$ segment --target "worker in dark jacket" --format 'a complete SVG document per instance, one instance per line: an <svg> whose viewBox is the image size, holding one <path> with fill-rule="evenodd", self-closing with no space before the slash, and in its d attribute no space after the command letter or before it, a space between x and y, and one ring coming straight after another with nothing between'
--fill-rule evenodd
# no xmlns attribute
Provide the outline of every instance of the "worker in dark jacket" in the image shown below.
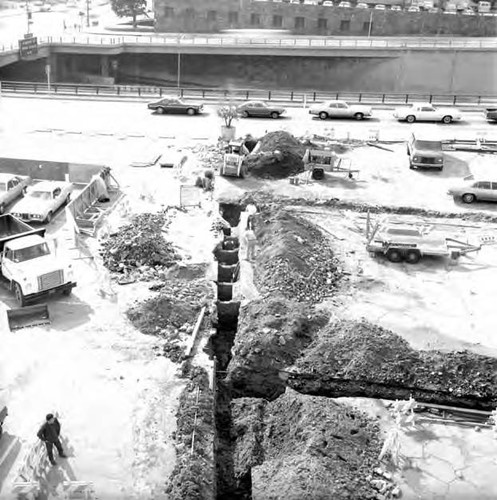
<svg viewBox="0 0 497 500"><path fill-rule="evenodd" d="M50 462L52 465L56 465L53 455L53 445L57 448L58 453L60 458L68 458L64 453L59 437L61 425L52 413L46 415L46 420L37 433L39 439L45 442L47 450L47 454Z"/></svg>

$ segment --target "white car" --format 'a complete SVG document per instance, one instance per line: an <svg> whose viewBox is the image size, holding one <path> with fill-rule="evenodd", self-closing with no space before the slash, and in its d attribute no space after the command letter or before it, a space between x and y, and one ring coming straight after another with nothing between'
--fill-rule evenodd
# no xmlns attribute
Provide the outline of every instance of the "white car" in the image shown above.
<svg viewBox="0 0 497 500"><path fill-rule="evenodd" d="M23 196L26 189L31 180L29 176L19 176L12 174L4 173L0 173L0 215L4 213L6 207L16 199Z"/></svg>
<svg viewBox="0 0 497 500"><path fill-rule="evenodd" d="M343 8L351 8L351 3L347 1L341 1L338 6L338 7Z"/></svg>
<svg viewBox="0 0 497 500"><path fill-rule="evenodd" d="M13 211L13 215L22 220L27 222L34 221L49 223L52 219L56 211L64 204L69 202L72 189L72 183L60 181L43 181L32 186L28 191L26 195L20 202L16 204Z"/></svg>
<svg viewBox="0 0 497 500"><path fill-rule="evenodd" d="M380 10L384 11L386 10L385 5L381 4L376 4L374 8L376 10Z"/></svg>
<svg viewBox="0 0 497 500"><path fill-rule="evenodd" d="M460 198L465 203L472 203L475 201L490 201L497 202L497 179L487 180L476 180L468 180L456 186L451 187L448 191L449 196L450 194L455 199Z"/></svg>
<svg viewBox="0 0 497 500"><path fill-rule="evenodd" d="M356 8L361 9L367 9L369 8L367 4L361 2L356 5Z"/></svg>
<svg viewBox="0 0 497 500"><path fill-rule="evenodd" d="M452 122L461 120L462 116L460 111L456 108L442 107L436 107L429 103L412 103L411 105L395 109L393 116L400 121L406 121L409 123L413 123L416 121L424 121L441 122L448 124Z"/></svg>
<svg viewBox="0 0 497 500"><path fill-rule="evenodd" d="M322 104L310 107L309 114L317 115L320 119L324 120L328 118L353 118L359 120L366 118L370 118L372 115L372 108L364 105L351 105L344 101L336 100L333 101L329 101Z"/></svg>
<svg viewBox="0 0 497 500"><path fill-rule="evenodd" d="M334 6L333 2L330 0L325 0L322 4L323 6L327 6L332 7Z"/></svg>
<svg viewBox="0 0 497 500"><path fill-rule="evenodd" d="M393 11L402 11L402 9L400 5L392 5L390 10Z"/></svg>
<svg viewBox="0 0 497 500"><path fill-rule="evenodd" d="M412 6L408 8L407 12L415 13L420 12L420 8L416 6Z"/></svg>
<svg viewBox="0 0 497 500"><path fill-rule="evenodd" d="M473 9L469 8L465 9L462 13L464 15L475 15L475 11Z"/></svg>

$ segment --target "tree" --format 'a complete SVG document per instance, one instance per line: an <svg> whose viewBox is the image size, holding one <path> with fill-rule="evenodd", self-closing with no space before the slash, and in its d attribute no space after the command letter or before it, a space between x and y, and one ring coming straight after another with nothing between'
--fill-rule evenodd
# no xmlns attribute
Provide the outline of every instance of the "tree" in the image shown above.
<svg viewBox="0 0 497 500"><path fill-rule="evenodd" d="M137 24L136 19L138 15L146 13L146 6L147 8L146 0L111 0L111 4L113 12L119 17L132 17L133 28L136 28Z"/></svg>
<svg viewBox="0 0 497 500"><path fill-rule="evenodd" d="M226 127L229 128L232 126L232 121L238 119L238 114L236 106L228 103L218 108L217 113L219 117L223 119Z"/></svg>

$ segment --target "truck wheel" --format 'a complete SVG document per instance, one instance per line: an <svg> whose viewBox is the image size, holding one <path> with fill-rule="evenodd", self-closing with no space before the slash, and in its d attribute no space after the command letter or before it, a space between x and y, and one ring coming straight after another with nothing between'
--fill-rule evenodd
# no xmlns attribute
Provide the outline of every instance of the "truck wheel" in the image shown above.
<svg viewBox="0 0 497 500"><path fill-rule="evenodd" d="M442 117L442 122L445 124L450 124L452 121L452 117L449 115Z"/></svg>
<svg viewBox="0 0 497 500"><path fill-rule="evenodd" d="M12 286L16 299L18 303L21 307L25 306L25 300L23 292L21 287L17 282L13 282Z"/></svg>
<svg viewBox="0 0 497 500"><path fill-rule="evenodd" d="M421 258L421 253L417 250L408 250L406 254L405 259L407 263L411 264L415 264L419 262Z"/></svg>
<svg viewBox="0 0 497 500"><path fill-rule="evenodd" d="M328 113L324 112L320 112L319 114L319 118L322 120L326 120L328 117Z"/></svg>
<svg viewBox="0 0 497 500"><path fill-rule="evenodd" d="M1 216L4 212L5 210L5 206L2 202L0 205L0 214Z"/></svg>
<svg viewBox="0 0 497 500"><path fill-rule="evenodd" d="M467 194L463 194L461 198L464 203L469 203L467 204L473 203L476 199L475 195L470 193L465 193Z"/></svg>
<svg viewBox="0 0 497 500"><path fill-rule="evenodd" d="M403 255L399 250L395 249L391 249L387 251L386 256L389 261L394 263L398 263L403 261Z"/></svg>
<svg viewBox="0 0 497 500"><path fill-rule="evenodd" d="M408 115L406 118L406 122L410 123L414 123L416 121L416 117L413 115Z"/></svg>

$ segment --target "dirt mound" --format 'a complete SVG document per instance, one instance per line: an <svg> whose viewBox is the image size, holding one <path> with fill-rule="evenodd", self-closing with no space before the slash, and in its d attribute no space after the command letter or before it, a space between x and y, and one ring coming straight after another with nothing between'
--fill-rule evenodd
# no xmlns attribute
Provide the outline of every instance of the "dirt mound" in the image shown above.
<svg viewBox="0 0 497 500"><path fill-rule="evenodd" d="M410 395L420 401L474 407L485 409L494 408L497 403L497 359L464 351L447 353L438 351L416 351L395 333L367 322L340 321L325 327L297 362L287 384L304 393L325 395L336 397L343 395L376 397L390 399L408 399Z"/></svg>
<svg viewBox="0 0 497 500"><path fill-rule="evenodd" d="M190 380L181 395L179 407L176 415L177 419L177 430L175 434L176 464L171 476L171 481L166 490L168 497L172 500L214 500L215 467L213 458L214 424L214 400L212 392L209 387L209 380L206 371L195 367L190 375Z"/></svg>
<svg viewBox="0 0 497 500"><path fill-rule="evenodd" d="M377 492L367 478L377 464L377 460L381 447L378 425L360 412L327 398L306 396L288 389L285 394L272 402L245 398L236 400L232 403L233 431L235 439L234 467L236 479L241 482L246 480L247 475L251 476L252 498L259 500L276 499L311 499L322 498L366 500L376 498Z"/></svg>
<svg viewBox="0 0 497 500"><path fill-rule="evenodd" d="M316 315L307 305L280 298L253 301L241 307L238 322L238 330L236 335L226 381L231 384L233 397L245 397L249 396L273 399L285 391L285 385L278 374L280 369L291 366L300 354L301 350L311 342L314 332L328 320L324 316Z"/></svg>
<svg viewBox="0 0 497 500"><path fill-rule="evenodd" d="M307 221L284 210L274 212L263 212L255 216L254 222L255 230L260 248L256 260L254 276L255 284L262 293L271 295L278 294L290 299L301 301L320 302L326 297L332 295L341 276L335 257L327 239L320 230Z"/></svg>
<svg viewBox="0 0 497 500"><path fill-rule="evenodd" d="M257 177L272 178L276 179L288 177L299 173L304 170L304 165L302 159L305 152L305 148L295 137L288 133L283 131L275 131L265 135L259 142L260 146L257 154L247 158L247 164L251 175Z"/></svg>
<svg viewBox="0 0 497 500"><path fill-rule="evenodd" d="M138 271L145 273L152 267L169 267L178 261L180 257L171 243L164 238L163 230L170 220L166 211L155 214L147 213L133 216L131 223L120 228L119 232L111 234L107 240L102 243L101 253L104 265L113 272L130 273Z"/></svg>

